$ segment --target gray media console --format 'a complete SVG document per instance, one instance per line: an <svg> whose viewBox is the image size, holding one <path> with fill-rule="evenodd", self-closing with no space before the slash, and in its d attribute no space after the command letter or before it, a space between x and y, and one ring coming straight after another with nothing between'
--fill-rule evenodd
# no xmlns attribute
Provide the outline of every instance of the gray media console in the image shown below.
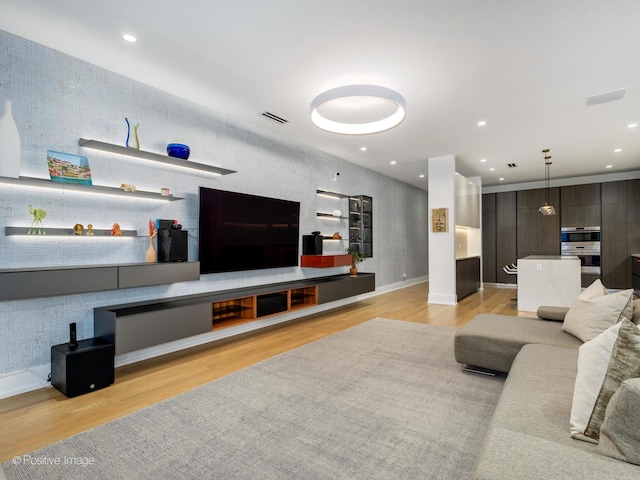
<svg viewBox="0 0 640 480"><path fill-rule="evenodd" d="M94 335L115 344L115 354L121 354L243 323L248 323L267 316L276 315L363 294L375 290L375 273L359 273L357 277L339 275L257 286L142 302L94 308Z"/></svg>

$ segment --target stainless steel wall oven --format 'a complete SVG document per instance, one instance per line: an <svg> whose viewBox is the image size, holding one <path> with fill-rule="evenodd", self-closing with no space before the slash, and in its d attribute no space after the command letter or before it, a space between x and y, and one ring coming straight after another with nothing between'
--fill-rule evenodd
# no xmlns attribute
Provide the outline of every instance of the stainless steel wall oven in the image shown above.
<svg viewBox="0 0 640 480"><path fill-rule="evenodd" d="M587 274L595 274L599 275L601 273L600 260L600 256L601 234L599 225L589 227L561 227L561 255L567 255L578 256L581 261L581 272Z"/></svg>

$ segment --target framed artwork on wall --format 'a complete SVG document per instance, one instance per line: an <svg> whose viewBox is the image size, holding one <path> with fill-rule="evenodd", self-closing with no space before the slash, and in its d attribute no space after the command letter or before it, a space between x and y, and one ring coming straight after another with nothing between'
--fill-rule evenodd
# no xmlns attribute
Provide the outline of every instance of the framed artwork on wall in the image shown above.
<svg viewBox="0 0 640 480"><path fill-rule="evenodd" d="M435 209L432 209L432 232L447 232L447 208L439 208Z"/></svg>

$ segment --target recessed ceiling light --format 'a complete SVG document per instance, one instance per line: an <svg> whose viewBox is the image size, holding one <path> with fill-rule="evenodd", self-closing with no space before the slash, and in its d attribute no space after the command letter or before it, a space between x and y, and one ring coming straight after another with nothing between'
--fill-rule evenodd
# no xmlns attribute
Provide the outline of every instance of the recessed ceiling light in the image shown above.
<svg viewBox="0 0 640 480"><path fill-rule="evenodd" d="M614 153L619 153L623 150L620 148L616 148L614 151Z"/></svg>
<svg viewBox="0 0 640 480"><path fill-rule="evenodd" d="M629 128L636 128L638 124L636 123L631 123L626 126Z"/></svg>
<svg viewBox="0 0 640 480"><path fill-rule="evenodd" d="M500 181L504 181L504 177L500 177L499 180Z"/></svg>
<svg viewBox="0 0 640 480"><path fill-rule="evenodd" d="M359 149L362 151L366 151L367 149L368 148L364 146Z"/></svg>
<svg viewBox="0 0 640 480"><path fill-rule="evenodd" d="M609 169L613 167L613 165L606 165L605 168Z"/></svg>
<svg viewBox="0 0 640 480"><path fill-rule="evenodd" d="M138 40L137 39L134 35L128 34L123 34L122 37L124 40L130 43L134 43Z"/></svg>
<svg viewBox="0 0 640 480"><path fill-rule="evenodd" d="M396 165L397 162L394 160L395 161L390 161L391 166L392 165Z"/></svg>
<svg viewBox="0 0 640 480"><path fill-rule="evenodd" d="M484 158L480 160L481 163L485 163L487 160Z"/></svg>
<svg viewBox="0 0 640 480"><path fill-rule="evenodd" d="M495 169L496 168L492 167L488 170L493 171L495 171Z"/></svg>
<svg viewBox="0 0 640 480"><path fill-rule="evenodd" d="M483 120L477 122L477 125L481 127L486 125L487 122Z"/></svg>
<svg viewBox="0 0 640 480"><path fill-rule="evenodd" d="M419 177L419 178L423 178L426 176L424 174L420 174Z"/></svg>

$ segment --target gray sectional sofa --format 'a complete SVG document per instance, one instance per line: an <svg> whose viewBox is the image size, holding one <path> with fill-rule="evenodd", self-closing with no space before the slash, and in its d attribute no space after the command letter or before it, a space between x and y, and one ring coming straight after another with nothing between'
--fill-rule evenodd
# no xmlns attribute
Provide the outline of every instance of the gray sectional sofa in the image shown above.
<svg viewBox="0 0 640 480"><path fill-rule="evenodd" d="M553 319L530 318L501 315L478 315L456 333L454 344L455 357L460 364L508 373L503 392L496 409L472 478L477 479L574 479L578 478L611 479L640 479L640 466L606 456L600 452L599 445L573 439L569 435L569 424L575 380L577 372L578 348L583 342L562 330L561 320L566 310L552 309L546 316L544 309L538 313ZM640 413L640 396L637 407Z"/></svg>

